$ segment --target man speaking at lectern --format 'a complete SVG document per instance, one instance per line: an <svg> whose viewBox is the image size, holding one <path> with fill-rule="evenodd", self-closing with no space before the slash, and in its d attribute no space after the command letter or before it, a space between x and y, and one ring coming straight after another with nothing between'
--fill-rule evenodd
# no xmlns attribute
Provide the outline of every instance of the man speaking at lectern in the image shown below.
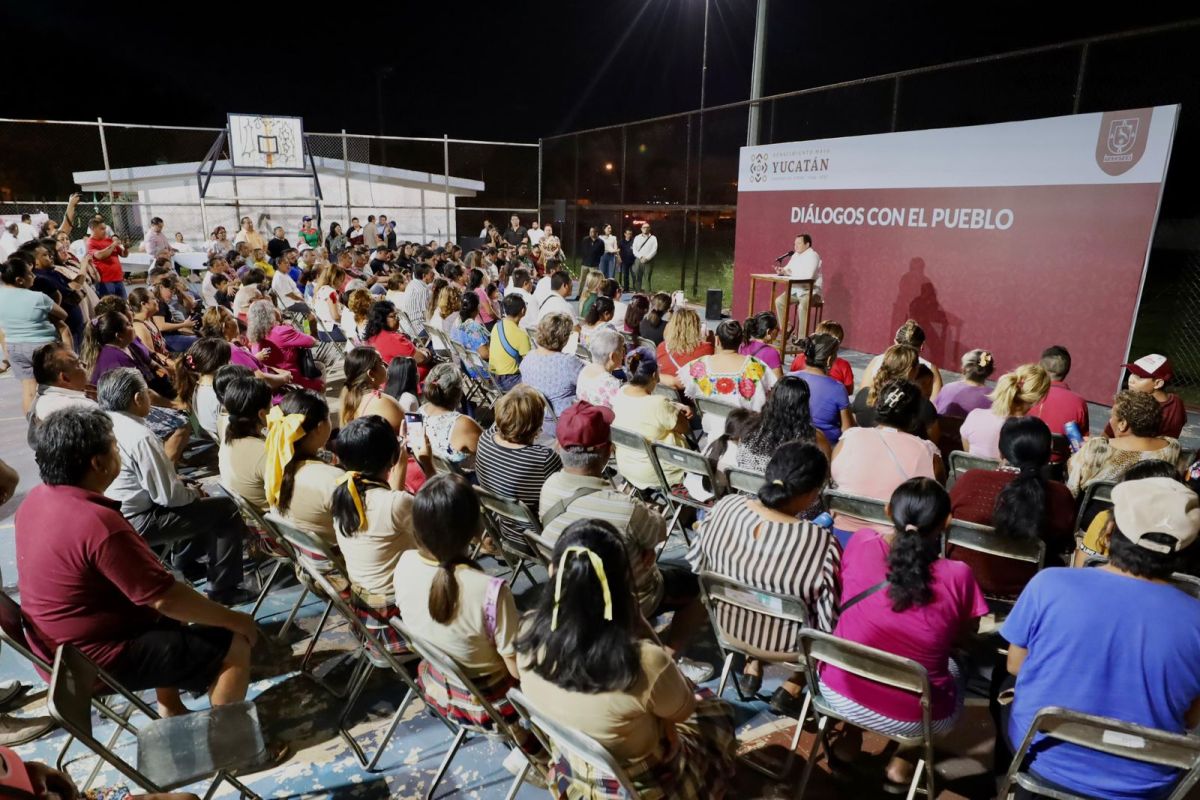
<svg viewBox="0 0 1200 800"><path fill-rule="evenodd" d="M811 235L804 233L796 235L792 252L782 258L788 258L785 264L776 266L776 273L800 279L810 279L814 281L811 291L805 287L792 287L792 294L797 310L796 338L800 338L806 326L811 295L821 296L822 290L822 263L819 255L812 247ZM786 334L788 321L785 317L786 292L781 292L775 300L775 310L781 328Z"/></svg>

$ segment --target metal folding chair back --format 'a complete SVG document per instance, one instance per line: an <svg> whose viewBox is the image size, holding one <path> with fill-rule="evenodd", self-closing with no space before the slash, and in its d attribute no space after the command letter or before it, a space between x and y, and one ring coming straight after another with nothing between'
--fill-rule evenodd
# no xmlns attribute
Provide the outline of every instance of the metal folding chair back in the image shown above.
<svg viewBox="0 0 1200 800"><path fill-rule="evenodd" d="M857 722L853 724L895 741L923 748L923 758L919 760L907 796L912 799L924 776L929 800L934 798L934 759L932 725L932 698L928 674L923 666L915 661L806 627L797 637L805 659L808 688L801 719L805 717L810 706L817 712L818 729L795 797L802 798L830 721L844 719L822 698L817 677L819 664L828 664L863 679L916 695L922 710L922 733L915 736L900 736L872 729Z"/></svg>
<svg viewBox="0 0 1200 800"><path fill-rule="evenodd" d="M743 494L755 495L766 481L763 474L735 467L725 469L726 482L730 489Z"/></svg>
<svg viewBox="0 0 1200 800"><path fill-rule="evenodd" d="M661 476L663 492L671 496L673 501L701 509L709 510L721 493L721 485L711 462L700 453L660 442L653 442L650 446L651 456L656 465L656 472ZM709 484L716 496L708 501L703 501L692 498L689 494L672 494L672 486L667 484L665 467L668 465L689 474L696 475L708 480Z"/></svg>
<svg viewBox="0 0 1200 800"><path fill-rule="evenodd" d="M48 712L65 730L129 780L149 792L165 792L209 777L213 782L209 794L223 781L228 781L245 796L260 798L228 773L235 770L260 768L269 760L254 704L246 701L194 712L181 717L160 718L157 712L120 684L77 649L64 644L56 652L47 703ZM91 714L94 690L98 685L121 696L149 718L150 722L138 729L125 725L137 735L137 765L130 763L93 736ZM189 758L177 757L185 751Z"/></svg>
<svg viewBox="0 0 1200 800"><path fill-rule="evenodd" d="M654 394L666 397L673 402L680 402L680 394L678 390L661 383L657 383L652 393Z"/></svg>
<svg viewBox="0 0 1200 800"><path fill-rule="evenodd" d="M949 454L949 473L947 484L948 488L964 473L972 469L980 469L990 471L994 471L1000 468L1000 461L996 459L983 457L959 450L955 450Z"/></svg>
<svg viewBox="0 0 1200 800"><path fill-rule="evenodd" d="M235 492L225 489L226 493L234 501L243 517L267 542L271 548L268 554L275 564L265 581L259 576L261 586L260 593L251 611L251 616L256 616L269 593L277 575L286 566L294 566L297 558L295 550L274 524L264 516L262 512ZM282 638L293 621L308 592L305 586L298 597L288 618L280 632Z"/></svg>
<svg viewBox="0 0 1200 800"><path fill-rule="evenodd" d="M733 405L704 397L691 398L702 418L710 416L722 420L722 430L724 427L724 420L738 407Z"/></svg>
<svg viewBox="0 0 1200 800"><path fill-rule="evenodd" d="M607 750L592 738L581 732L552 720L536 707L516 688L509 690L508 698L547 750L552 753L558 753L591 766L596 774L597 781L608 778L616 781L628 800L635 800L641 796L625 770Z"/></svg>
<svg viewBox="0 0 1200 800"><path fill-rule="evenodd" d="M1035 774L1025 769L1025 761L1036 737L1042 737L1141 762L1176 768L1183 772L1167 800L1184 800L1200 778L1200 736L1176 734L1123 721L1056 707L1045 707L1037 713L1010 765L997 797L1006 800L1011 796L1015 784L1037 795L1058 800L1089 800L1089 796L1067 792L1057 787L1047 785Z"/></svg>
<svg viewBox="0 0 1200 800"><path fill-rule="evenodd" d="M589 348L586 347L581 341L577 343L575 352L576 356L585 361L585 363L592 363L593 358Z"/></svg>
<svg viewBox="0 0 1200 800"><path fill-rule="evenodd" d="M1111 508L1113 504L1112 497L1112 492L1117 482L1107 481L1097 481L1088 485L1085 489L1079 505L1079 509L1076 520L1076 531L1083 530L1084 521L1093 503L1099 503Z"/></svg>
<svg viewBox="0 0 1200 800"><path fill-rule="evenodd" d="M444 331L432 326L427 326L426 331L429 336L432 348L441 356L452 358L456 355L450 338Z"/></svg>
<svg viewBox="0 0 1200 800"><path fill-rule="evenodd" d="M1045 566L1045 543L1041 540L1022 540L1001 536L990 526L954 519L942 536L942 552L944 556L949 545L978 552L995 557L1034 564L1039 570Z"/></svg>
<svg viewBox="0 0 1200 800"><path fill-rule="evenodd" d="M503 497L476 485L475 490L485 517L492 517L494 532L500 534L495 538L506 558L513 566L512 580L515 580L527 560L532 559L544 565L548 565L554 544L544 537L540 519L523 502ZM515 542L509 528L522 533L523 541ZM526 570L526 575L533 581L533 575ZM501 522L508 522L507 527Z"/></svg>
<svg viewBox="0 0 1200 800"><path fill-rule="evenodd" d="M417 327L409 315L403 311L397 310L399 323L405 334L415 342L426 338L419 332L421 329Z"/></svg>
<svg viewBox="0 0 1200 800"><path fill-rule="evenodd" d="M1169 582L1177 588L1195 598L1200 599L1200 578L1190 575L1182 573L1174 573L1169 577Z"/></svg>
<svg viewBox="0 0 1200 800"><path fill-rule="evenodd" d="M829 487L824 493L824 502L830 513L843 514L874 523L880 523L891 526L891 522L886 513L886 502L878 499L846 493Z"/></svg>
<svg viewBox="0 0 1200 800"><path fill-rule="evenodd" d="M30 648L23 627L23 619L19 604L4 591L0 591L0 642L10 647L32 664L49 674L52 668L51 664L35 654Z"/></svg>

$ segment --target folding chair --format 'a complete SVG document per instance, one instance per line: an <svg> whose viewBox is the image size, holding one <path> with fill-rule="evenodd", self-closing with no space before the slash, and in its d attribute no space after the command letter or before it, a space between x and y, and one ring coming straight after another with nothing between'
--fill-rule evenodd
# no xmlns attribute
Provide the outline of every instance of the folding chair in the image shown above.
<svg viewBox="0 0 1200 800"><path fill-rule="evenodd" d="M680 402L681 397L680 392L676 389L661 383L655 385L653 392L654 394L666 397L673 402Z"/></svg>
<svg viewBox="0 0 1200 800"><path fill-rule="evenodd" d="M730 631L728 625L737 616L760 620L751 624L760 629L773 622L799 631L807 626L810 616L807 606L801 599L753 587L731 578L704 569L699 575L702 602L708 614L718 646L725 656L717 692L718 697L723 695L737 655L771 664L784 665L795 671L803 671L805 667L803 655L798 649L785 651L767 650L747 642ZM784 780L790 772L804 719L802 714L797 720L792 744L783 767L777 771L747 758L746 764L775 780ZM748 701L735 680L734 687L743 702Z"/></svg>
<svg viewBox="0 0 1200 800"><path fill-rule="evenodd" d="M556 752L589 764L593 783L616 782L628 800L636 800L641 796L625 770L607 750L592 738L581 732L553 721L533 705L519 689L509 689L508 698L546 750L552 754ZM605 796L612 796L612 787L604 786Z"/></svg>
<svg viewBox="0 0 1200 800"><path fill-rule="evenodd" d="M590 349L583 344L580 340L576 345L575 354L578 358L582 359L586 364L590 364L593 359Z"/></svg>
<svg viewBox="0 0 1200 800"><path fill-rule="evenodd" d="M6 593L0 590L0 642L15 652L35 667L40 674L51 675L53 666L37 655L31 650L23 629L23 619L19 604ZM103 716L117 724L106 746L110 748L114 747L122 732L127 729L128 718L135 709L131 705L121 712L111 708L101 697L93 697L92 704ZM59 771L66 772L66 755L75 738L69 734L58 754L56 766ZM84 791L90 787L102 765L98 762L83 787Z"/></svg>
<svg viewBox="0 0 1200 800"><path fill-rule="evenodd" d="M1080 503L1075 526L1077 531L1085 530L1084 523L1088 516L1089 509L1093 503L1103 504L1109 508L1113 507L1112 492L1117 483L1109 481L1097 481L1088 485L1085 489Z"/></svg>
<svg viewBox="0 0 1200 800"><path fill-rule="evenodd" d="M710 511L722 492L722 486L710 460L698 452L660 442L650 442L648 450L664 494L676 509L673 522L678 521L683 505L705 511ZM698 476L703 479L707 479L714 495L710 500L704 501L694 498L681 485L679 490L672 486L666 477L666 472L664 468L667 463L685 473ZM686 542L690 547L690 538L685 527L678 525Z"/></svg>
<svg viewBox="0 0 1200 800"><path fill-rule="evenodd" d="M318 335L318 342L316 348L317 353L319 354L318 359L324 361L328 355L330 348L336 353L340 360L345 358L346 346L343 346L349 342L338 342L333 339L332 331L328 328L318 315L314 315L317 322L318 333L324 333L329 337L328 340L323 340Z"/></svg>
<svg viewBox="0 0 1200 800"><path fill-rule="evenodd" d="M333 596L323 593L311 576L318 573L346 574L340 557L319 537L295 526L274 512L268 512L263 518L281 535L290 547L301 570L300 577L307 591L325 600L325 606L317 626L312 635L298 669L336 697L344 697L351 687L352 681L340 690L334 688L321 677L307 668L318 641L323 632L334 607L334 597L341 597L340 591L334 590Z"/></svg>
<svg viewBox="0 0 1200 800"><path fill-rule="evenodd" d="M433 326L430 326L425 329L429 337L431 346L436 354L445 358L454 360L455 352L451 340L444 331L440 330Z"/></svg>
<svg viewBox="0 0 1200 800"><path fill-rule="evenodd" d="M923 748L923 757L917 763L907 796L911 800L918 791L924 776L928 800L935 798L934 779L934 755L931 712L932 698L928 675L924 667L915 661L805 627L799 634L799 642L803 651L809 690L806 694L800 719L805 719L811 706L817 716L817 731L796 791L797 800L803 799L820 747L826 746L825 737L830 720L845 720L822 697L817 679L819 663L830 664L858 677L918 696L922 711L921 733L915 736L902 736L872 729L859 723L851 723L901 744Z"/></svg>
<svg viewBox="0 0 1200 800"><path fill-rule="evenodd" d="M523 502L499 496L479 486L474 486L475 490L484 514L485 521L489 522L492 535L512 569L510 580L515 581L522 572L534 584L538 583L526 563L531 560L545 565L549 563L554 544L544 538L539 518Z"/></svg>
<svg viewBox="0 0 1200 800"><path fill-rule="evenodd" d="M977 469L992 471L999 469L1000 465L1000 460L975 455L959 450L955 450L949 454L949 473L947 481L948 490L958 478L968 470Z"/></svg>
<svg viewBox="0 0 1200 800"><path fill-rule="evenodd" d="M1055 800L1090 800L1087 796L1047 785L1033 772L1025 769L1025 761L1037 736L1068 743L1127 759L1180 769L1183 774L1166 800L1184 800L1200 778L1200 736L1172 733L1127 722L1052 706L1039 710L1009 767L997 796L1001 800L1008 800L1013 794L1014 784L1037 795Z"/></svg>
<svg viewBox="0 0 1200 800"><path fill-rule="evenodd" d="M657 351L657 345L651 340L641 337L636 337L635 344L638 347L644 347L648 348L652 351Z"/></svg>
<svg viewBox="0 0 1200 800"><path fill-rule="evenodd" d="M486 365L476 352L477 362L472 362L465 347L459 342L451 340L450 345L465 381L464 397L467 401L479 404L491 404L499 394L498 387L495 387ZM494 395L488 392L492 389L496 390Z"/></svg>
<svg viewBox="0 0 1200 800"><path fill-rule="evenodd" d="M721 429L724 430L724 422L729 414L738 407L705 397L689 398L694 402L702 420L704 417L711 416L717 419L721 420Z"/></svg>
<svg viewBox="0 0 1200 800"><path fill-rule="evenodd" d="M827 488L823 495L825 506L831 514L842 514L875 523L881 523L888 526L892 524L886 513L886 502L879 499L845 493L832 488Z"/></svg>
<svg viewBox="0 0 1200 800"><path fill-rule="evenodd" d="M430 456L436 474L453 474L465 476L464 471L455 463L449 460L444 454L433 452Z"/></svg>
<svg viewBox="0 0 1200 800"><path fill-rule="evenodd" d="M264 582L257 570L260 592L250 612L251 617L256 617L271 589L280 570L285 567L295 568L297 558L294 550L277 528L256 508L235 492L226 489L227 495L234 501L242 515L250 525L266 542L269 548L268 555L275 564ZM277 636L282 642L309 593L308 586L302 583L300 592Z"/></svg>
<svg viewBox="0 0 1200 800"><path fill-rule="evenodd" d="M639 450L645 454L656 475L659 486L655 493L661 496L664 509L669 516L667 530L670 531L676 527L684 504L672 502L669 483L661 469L661 465L648 440L640 434L614 425L610 430L610 439L616 449L626 448L635 452ZM687 533L683 531L685 542L689 541ZM641 492L632 486L633 490Z"/></svg>
<svg viewBox="0 0 1200 800"><path fill-rule="evenodd" d="M454 659L429 642L414 634L398 620L394 619L389 622L429 666L466 690L477 704L484 710L494 727L490 729L480 726L464 724L455 719L448 719L449 723L456 732L452 744L443 759L425 795L426 800L432 797L460 748L469 736L481 736L499 741L513 749L524 751L520 744L519 729L505 721L490 701L485 698L473 680L467 677ZM531 765L527 763L511 784L506 800L515 798Z"/></svg>
<svg viewBox="0 0 1200 800"><path fill-rule="evenodd" d="M427 337L419 331L424 330L424 326L418 328L408 314L402 310L397 310L399 324L405 334L416 343L416 342L425 340Z"/></svg>
<svg viewBox="0 0 1200 800"><path fill-rule="evenodd" d="M496 383L488 365L478 353L462 348L460 352L462 356L463 364L471 370L470 378L477 384L482 394L482 403L486 405L493 405L498 398L504 393Z"/></svg>
<svg viewBox="0 0 1200 800"><path fill-rule="evenodd" d="M420 689L404 665L414 662L419 658L414 654L402 659L393 654L371 633L348 603L344 595L333 584L329 578L339 573L335 570L319 571L310 559L301 558L300 564L321 591L330 598L330 605L344 620L360 644L359 652L367 657L361 659L350 680L345 704L338 718L337 726L340 734L353 751L362 766L369 772L374 772L378 761L394 734L410 702L420 695ZM347 726L347 721L375 669L387 669L396 675L406 687L406 692L374 754L369 759ZM431 706L425 708L453 731L453 725Z"/></svg>
<svg viewBox="0 0 1200 800"><path fill-rule="evenodd" d="M731 490L744 494L756 495L759 490L766 482L763 474L735 467L730 467L725 470L726 483Z"/></svg>
<svg viewBox="0 0 1200 800"><path fill-rule="evenodd" d="M212 708L173 718L160 718L157 712L71 645L62 645L56 652L47 703L48 712L65 730L129 780L148 792L166 792L209 777L212 781L205 797L211 797L222 782L228 782L238 790L240 797L262 799L232 775L235 770L253 770L266 766L268 758L254 703L247 701ZM139 730L124 720L117 722L137 737L137 765L131 764L93 736L91 712L97 685L119 695L151 720Z"/></svg>
<svg viewBox="0 0 1200 800"><path fill-rule="evenodd" d="M1169 582L1177 588L1195 598L1200 599L1200 578L1190 575L1182 573L1174 573L1169 577Z"/></svg>
<svg viewBox="0 0 1200 800"><path fill-rule="evenodd" d="M1045 567L1045 542L1040 539L1024 540L999 535L992 526L983 525L962 520L952 519L951 524L942 534L941 551L944 558L950 546L961 548L985 554L991 557L1032 564L1038 572ZM1011 607L1016 601L1010 598L987 596L988 602Z"/></svg>

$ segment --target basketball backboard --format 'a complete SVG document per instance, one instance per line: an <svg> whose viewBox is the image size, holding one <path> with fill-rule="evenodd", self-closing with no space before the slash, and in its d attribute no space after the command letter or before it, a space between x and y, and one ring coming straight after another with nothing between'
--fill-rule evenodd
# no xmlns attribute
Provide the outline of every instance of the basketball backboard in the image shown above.
<svg viewBox="0 0 1200 800"><path fill-rule="evenodd" d="M228 114L229 150L233 169L276 170L302 170L306 167L302 118L249 114Z"/></svg>

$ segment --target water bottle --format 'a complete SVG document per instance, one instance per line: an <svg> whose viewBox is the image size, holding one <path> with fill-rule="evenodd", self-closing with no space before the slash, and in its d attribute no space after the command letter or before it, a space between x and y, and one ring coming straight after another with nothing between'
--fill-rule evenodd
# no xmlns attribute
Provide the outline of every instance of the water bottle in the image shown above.
<svg viewBox="0 0 1200 800"><path fill-rule="evenodd" d="M831 529L833 525L833 517L827 512L823 512L812 520L813 524L819 527L827 529Z"/></svg>
<svg viewBox="0 0 1200 800"><path fill-rule="evenodd" d="M1076 453L1080 450L1083 444L1084 440L1078 424L1074 421L1070 421L1065 424L1064 429L1065 434L1069 441L1071 452Z"/></svg>

